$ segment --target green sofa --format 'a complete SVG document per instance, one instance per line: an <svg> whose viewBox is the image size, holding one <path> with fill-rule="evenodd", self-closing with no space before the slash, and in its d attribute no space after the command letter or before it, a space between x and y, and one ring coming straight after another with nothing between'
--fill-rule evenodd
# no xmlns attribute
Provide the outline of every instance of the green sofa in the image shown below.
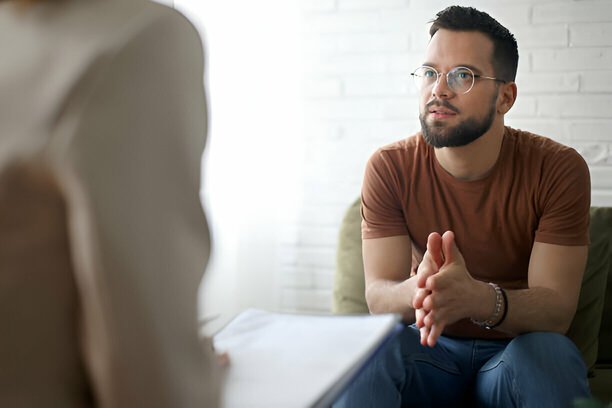
<svg viewBox="0 0 612 408"><path fill-rule="evenodd" d="M612 208L592 208L591 209L591 222L590 231L591 243L586 271L583 280L580 298L576 315L568 332L568 336L573 340L581 351L589 369L590 383L594 397L602 401L612 402ZM356 200L347 211L341 225L337 253L333 306L334 313L345 314L368 313L365 297L364 277L361 244L361 229L360 200Z"/></svg>

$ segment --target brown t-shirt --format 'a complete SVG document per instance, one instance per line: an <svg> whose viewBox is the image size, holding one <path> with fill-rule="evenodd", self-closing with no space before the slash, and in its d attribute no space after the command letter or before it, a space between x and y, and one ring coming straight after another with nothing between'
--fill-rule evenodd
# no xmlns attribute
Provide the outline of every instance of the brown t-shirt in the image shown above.
<svg viewBox="0 0 612 408"><path fill-rule="evenodd" d="M425 142L420 133L379 149L370 159L366 169L362 192L362 238L367 239L403 235L409 235L416 250L423 254L426 247L427 236L432 232L454 231L457 244L464 257L470 274L476 279L498 283L505 288L526 288L529 260L534 241L560 245L587 245L589 241L590 180L588 166L575 150L544 137L506 127L500 155L492 170L485 178L474 181L464 181L456 179L442 168L435 157L434 149ZM466 320L447 327L446 334L480 337L501 337L501 333L481 329Z"/></svg>

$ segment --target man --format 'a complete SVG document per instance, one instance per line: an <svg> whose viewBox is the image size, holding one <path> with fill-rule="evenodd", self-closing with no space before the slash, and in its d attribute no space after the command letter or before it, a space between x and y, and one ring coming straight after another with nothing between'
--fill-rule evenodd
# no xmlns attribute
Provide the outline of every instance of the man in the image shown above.
<svg viewBox="0 0 612 408"><path fill-rule="evenodd" d="M368 163L362 191L362 230L367 302L372 313L400 312L409 324L383 354L374 361L339 402L339 406L455 406L459 405L560 407L570 405L575 398L590 396L584 363L574 344L564 335L574 317L587 256L590 191L588 167L574 150L537 135L505 127L504 117L516 100L517 43L512 34L486 13L467 7L452 6L438 13L430 29L431 37L423 64L413 74L420 91L421 133L377 150Z"/></svg>

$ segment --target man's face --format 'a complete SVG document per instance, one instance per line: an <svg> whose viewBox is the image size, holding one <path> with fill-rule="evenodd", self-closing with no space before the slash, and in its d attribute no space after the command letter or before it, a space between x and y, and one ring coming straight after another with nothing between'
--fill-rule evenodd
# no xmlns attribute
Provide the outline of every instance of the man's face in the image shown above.
<svg viewBox="0 0 612 408"><path fill-rule="evenodd" d="M473 88L466 94L457 93L447 85L446 73L459 66L468 67L476 74L496 77L491 62L493 50L493 42L483 34L478 32L453 31L441 29L434 34L427 49L424 65L432 67L442 74L437 82L421 90L420 112L419 117L424 138L432 147L455 147L467 145L477 139L489 130L496 117L498 89L497 81L476 78Z"/></svg>

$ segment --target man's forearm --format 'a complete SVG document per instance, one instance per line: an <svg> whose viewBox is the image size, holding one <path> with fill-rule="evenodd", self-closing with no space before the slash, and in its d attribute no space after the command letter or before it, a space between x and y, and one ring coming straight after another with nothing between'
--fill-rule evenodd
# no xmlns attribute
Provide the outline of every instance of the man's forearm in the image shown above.
<svg viewBox="0 0 612 408"><path fill-rule="evenodd" d="M562 334L566 333L575 313L576 305L561 298L559 294L553 290L548 288L539 287L530 289L516 290L506 290L507 302L507 311L505 319L496 329L516 335L523 333L537 331L542 331L557 332Z"/></svg>
<svg viewBox="0 0 612 408"><path fill-rule="evenodd" d="M415 314L412 306L412 302L416 288L416 276L413 276L404 281L376 280L367 284L366 291L366 298L370 312L373 314L390 313L397 313L402 315L404 322L412 324L415 320Z"/></svg>

